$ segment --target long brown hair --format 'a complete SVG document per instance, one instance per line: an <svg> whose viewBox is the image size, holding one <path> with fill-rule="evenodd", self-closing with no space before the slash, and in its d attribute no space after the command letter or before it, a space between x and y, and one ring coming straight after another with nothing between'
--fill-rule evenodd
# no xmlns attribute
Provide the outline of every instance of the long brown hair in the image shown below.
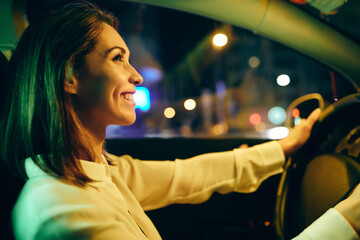
<svg viewBox="0 0 360 240"><path fill-rule="evenodd" d="M64 81L70 80L82 64L84 58L94 47L101 32L103 24L108 24L117 30L118 20L111 14L103 11L93 4L85 2L66 5L61 9L50 12L36 20L27 27L22 35L10 61L12 67L4 117L1 121L1 150L3 159L25 179L24 159L30 157L43 170L51 175L62 178L74 184L83 185L91 181L83 171L77 159L79 155L78 149L84 150L91 159L95 155L89 142L86 142L85 131L73 108L70 96L64 89Z"/></svg>

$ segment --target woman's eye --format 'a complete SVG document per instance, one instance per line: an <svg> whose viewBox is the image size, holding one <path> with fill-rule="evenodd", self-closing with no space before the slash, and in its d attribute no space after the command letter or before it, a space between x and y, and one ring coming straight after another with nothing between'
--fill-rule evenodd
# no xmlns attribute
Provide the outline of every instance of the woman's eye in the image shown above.
<svg viewBox="0 0 360 240"><path fill-rule="evenodd" d="M123 62L124 60L123 56L120 54L118 54L111 60L115 61L119 61Z"/></svg>

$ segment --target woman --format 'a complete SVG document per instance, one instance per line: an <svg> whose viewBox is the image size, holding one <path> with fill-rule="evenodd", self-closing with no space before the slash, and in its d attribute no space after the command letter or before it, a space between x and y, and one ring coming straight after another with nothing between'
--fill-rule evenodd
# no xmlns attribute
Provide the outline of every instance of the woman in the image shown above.
<svg viewBox="0 0 360 240"><path fill-rule="evenodd" d="M27 181L13 210L13 225L16 238L23 239L162 239L144 211L158 208L174 203L198 203L207 200L214 191L225 193L234 191L245 192L255 191L262 181L270 176L281 172L285 157L295 151L307 141L312 127L320 115L318 109L292 131L289 137L250 148L202 155L187 160L165 161L139 161L127 156L118 157L104 152L105 130L109 124L130 125L135 121L135 104L133 100L136 85L142 84L143 79L129 63L130 52L117 30L117 19L90 4L72 4L44 16L28 26L21 38L11 60L12 69L6 116L1 128L3 132L2 155Z"/></svg>

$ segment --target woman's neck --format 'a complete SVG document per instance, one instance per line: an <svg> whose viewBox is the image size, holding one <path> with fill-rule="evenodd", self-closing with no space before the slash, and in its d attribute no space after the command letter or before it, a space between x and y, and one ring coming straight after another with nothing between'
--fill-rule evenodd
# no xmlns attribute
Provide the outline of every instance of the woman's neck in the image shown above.
<svg viewBox="0 0 360 240"><path fill-rule="evenodd" d="M80 159L101 163L103 158L103 146L105 141L106 133L106 126L102 126L95 121L81 121L85 131L83 135L83 141L86 145L85 146L91 145L89 147L95 155L96 156L89 156L89 154L83 149L79 149ZM95 160L90 158L95 157Z"/></svg>

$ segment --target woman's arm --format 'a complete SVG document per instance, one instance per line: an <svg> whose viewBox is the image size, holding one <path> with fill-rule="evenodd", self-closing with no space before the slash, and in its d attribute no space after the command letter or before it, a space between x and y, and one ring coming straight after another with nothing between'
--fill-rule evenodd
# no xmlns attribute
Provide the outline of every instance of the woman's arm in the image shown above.
<svg viewBox="0 0 360 240"><path fill-rule="evenodd" d="M360 185L358 185L350 195L349 197L339 203L333 208L330 209L296 237L292 240L326 240L330 239L345 240L355 240L359 239L360 227Z"/></svg>
<svg viewBox="0 0 360 240"><path fill-rule="evenodd" d="M133 159L129 156L116 157L112 157L117 166L113 172L123 179L145 210L156 209L174 203L200 203L205 201L210 197L213 192L226 193L235 191L242 192L250 192L255 191L262 181L270 176L281 172L284 162L284 155L278 141L272 141L245 149L235 149L231 151L203 154L187 159L177 159L174 161L144 161Z"/></svg>
<svg viewBox="0 0 360 240"><path fill-rule="evenodd" d="M354 188L353 192L349 195L349 197L337 204L334 208L336 210L348 221L357 233L359 236L360 234L360 183L358 186Z"/></svg>
<svg viewBox="0 0 360 240"><path fill-rule="evenodd" d="M320 114L320 110L315 110L309 117L293 129L288 137L279 141L274 141L244 149L235 149L232 151L204 154L183 160L177 159L174 161L143 161L133 159L129 156L118 157L114 156L110 157L116 159L118 175L125 180L128 186L145 210L156 209L174 203L198 203L206 201L214 191L221 193L228 193L233 191L244 192L251 192L256 190L261 183L270 176L281 173L285 158L284 154L288 155L294 152L306 142L309 137L313 125L317 120Z"/></svg>

